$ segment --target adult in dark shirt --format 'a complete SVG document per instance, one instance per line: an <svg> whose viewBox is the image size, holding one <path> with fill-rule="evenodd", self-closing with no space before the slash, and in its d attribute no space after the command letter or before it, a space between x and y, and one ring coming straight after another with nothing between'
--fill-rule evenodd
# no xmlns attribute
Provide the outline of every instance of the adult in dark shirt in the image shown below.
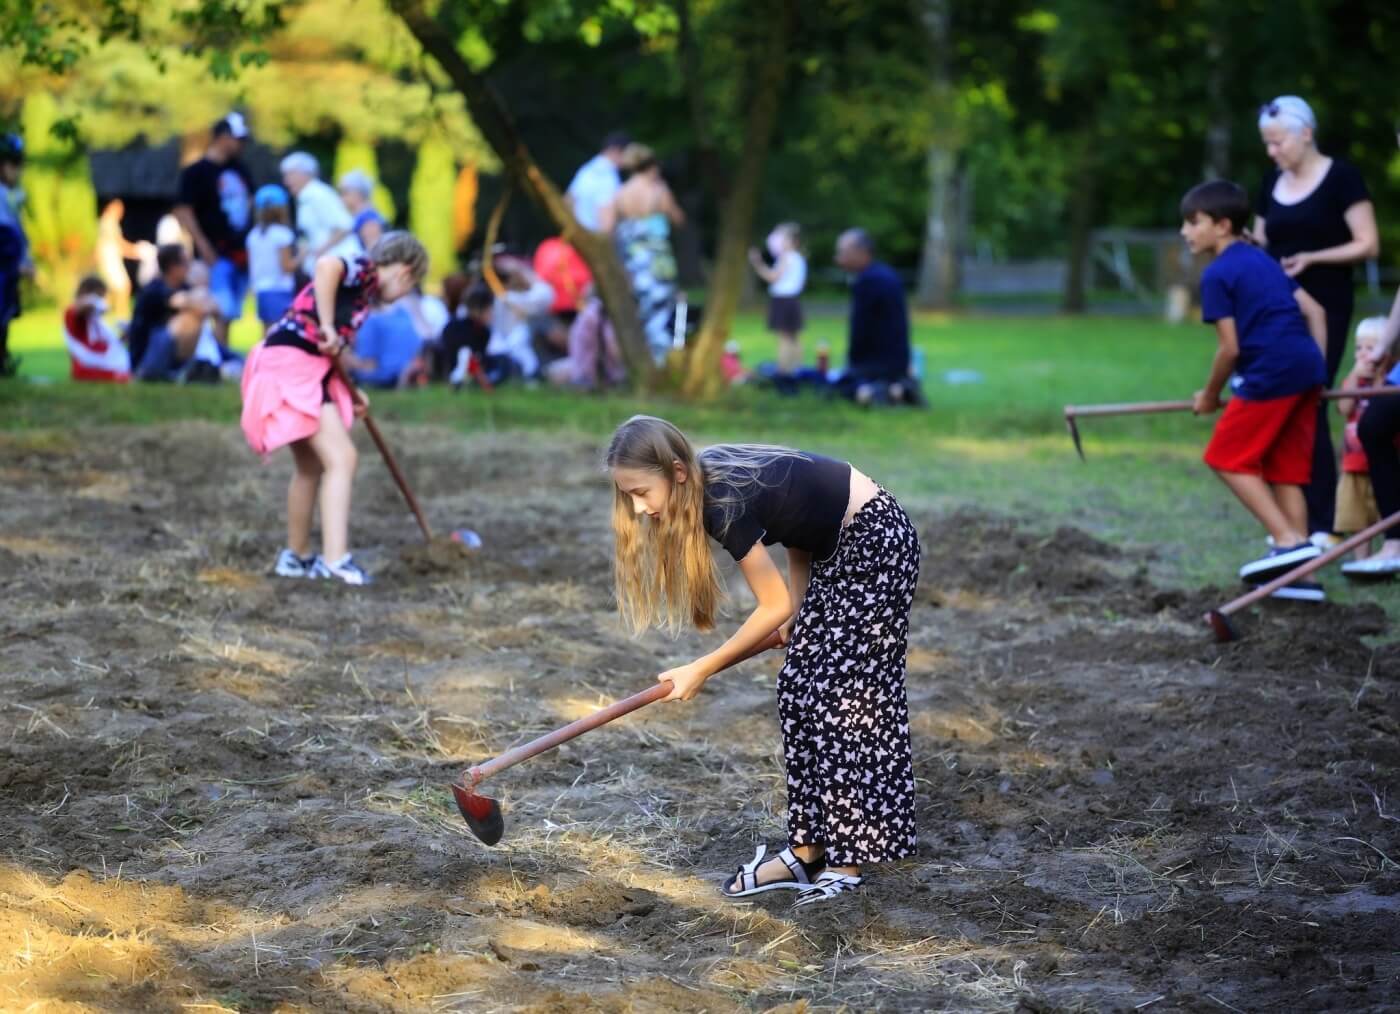
<svg viewBox="0 0 1400 1014"><path fill-rule="evenodd" d="M864 229L852 228L842 233L837 242L835 263L852 277L847 370L837 382L838 389L847 396L865 402L889 397L898 402L914 389L909 376L910 357L909 316L902 284L892 268L876 260L873 240Z"/></svg>
<svg viewBox="0 0 1400 1014"><path fill-rule="evenodd" d="M189 292L186 279L189 269L189 260L183 247L175 243L159 247L156 261L161 273L138 293L126 335L134 376L142 380L162 381L176 379L181 368L193 354L204 318L215 307Z"/></svg>
<svg viewBox="0 0 1400 1014"><path fill-rule="evenodd" d="M1260 109L1259 127L1266 150L1276 167L1266 178L1257 199L1254 236L1312 298L1322 305L1327 315L1327 384L1333 384L1344 356L1353 310L1352 265L1379 253L1379 240L1373 205L1366 186L1357 169L1348 163L1322 154L1315 145L1316 118L1307 103L1297 96L1280 96ZM1337 473L1326 403L1319 405L1311 480L1306 489L1310 532L1329 533L1333 524Z"/></svg>
<svg viewBox="0 0 1400 1014"><path fill-rule="evenodd" d="M235 111L213 125L206 155L181 171L174 213L193 239L196 255L210 268L210 291L219 309L214 332L221 346L227 346L229 322L240 318L249 283L246 238L252 223L252 178L239 158L249 131L243 116Z"/></svg>

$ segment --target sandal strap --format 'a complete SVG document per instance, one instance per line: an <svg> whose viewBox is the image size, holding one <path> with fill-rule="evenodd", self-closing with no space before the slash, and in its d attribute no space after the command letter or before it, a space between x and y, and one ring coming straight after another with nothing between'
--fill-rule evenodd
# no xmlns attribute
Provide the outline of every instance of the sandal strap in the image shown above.
<svg viewBox="0 0 1400 1014"><path fill-rule="evenodd" d="M753 859L749 862L740 866L736 874L741 891L753 891L757 886L757 869L762 863L767 852L767 846L761 843L756 849Z"/></svg>
<svg viewBox="0 0 1400 1014"><path fill-rule="evenodd" d="M787 868L796 882L803 885L810 885L812 882L807 873L806 868L802 862L795 854L790 846L783 849L777 856Z"/></svg>
<svg viewBox="0 0 1400 1014"><path fill-rule="evenodd" d="M824 869L816 878L809 887L803 889L794 904L794 908L828 900L840 894L856 890L863 882L863 877L844 874Z"/></svg>

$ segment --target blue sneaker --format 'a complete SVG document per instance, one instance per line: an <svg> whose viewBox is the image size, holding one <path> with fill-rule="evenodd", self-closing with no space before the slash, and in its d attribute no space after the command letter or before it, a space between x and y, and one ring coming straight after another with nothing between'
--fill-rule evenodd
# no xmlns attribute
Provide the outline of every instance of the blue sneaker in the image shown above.
<svg viewBox="0 0 1400 1014"><path fill-rule="evenodd" d="M1304 542L1290 547L1275 547L1265 556L1245 564L1239 569L1239 577L1247 583L1258 584L1266 583L1299 565L1322 554L1323 550L1310 542Z"/></svg>
<svg viewBox="0 0 1400 1014"><path fill-rule="evenodd" d="M316 557L300 557L289 548L281 550L274 567L274 572L278 577L293 578L308 578Z"/></svg>
<svg viewBox="0 0 1400 1014"><path fill-rule="evenodd" d="M315 557L309 576L314 579L334 579L353 586L361 586L371 584L371 578L353 559L349 553L337 561L329 562L319 555Z"/></svg>

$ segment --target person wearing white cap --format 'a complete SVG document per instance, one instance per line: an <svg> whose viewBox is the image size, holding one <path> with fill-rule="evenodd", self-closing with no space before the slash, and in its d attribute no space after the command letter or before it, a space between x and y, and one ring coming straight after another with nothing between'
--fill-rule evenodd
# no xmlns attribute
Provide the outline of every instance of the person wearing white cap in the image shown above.
<svg viewBox="0 0 1400 1014"><path fill-rule="evenodd" d="M1373 203L1359 171L1347 161L1320 153L1316 142L1317 118L1308 103L1296 95L1280 95L1259 109L1258 126L1267 154L1277 167L1266 178L1257 198L1254 237L1327 313L1326 386L1332 387L1345 353L1353 309L1353 264L1379 254L1379 237ZM1305 490L1311 535L1318 544L1331 543L1338 473L1325 402L1319 405L1311 480Z"/></svg>
<svg viewBox="0 0 1400 1014"><path fill-rule="evenodd" d="M283 182L296 201L296 227L305 244L301 268L307 277L314 276L316 262L322 255L331 254L352 261L363 252L352 231L353 219L336 190L319 177L319 164L313 155L298 150L284 157L280 164Z"/></svg>
<svg viewBox="0 0 1400 1014"><path fill-rule="evenodd" d="M210 268L210 293L220 310L214 326L215 335L221 346L226 346L230 321L239 319L248 286L246 238L252 219L252 178L239 158L250 132L243 114L233 111L213 125L209 144L202 158L181 170L174 214L193 240L196 256Z"/></svg>

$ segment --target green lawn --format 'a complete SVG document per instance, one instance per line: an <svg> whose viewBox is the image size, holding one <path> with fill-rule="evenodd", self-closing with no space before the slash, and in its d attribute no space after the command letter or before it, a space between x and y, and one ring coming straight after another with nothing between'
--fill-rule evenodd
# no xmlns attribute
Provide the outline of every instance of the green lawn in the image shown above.
<svg viewBox="0 0 1400 1014"><path fill-rule="evenodd" d="M1205 376L1214 343L1208 328L1133 319L1034 317L923 316L915 324L915 343L923 352L930 411L866 410L813 397L783 398L756 389L736 389L716 404L695 406L660 397L647 399L506 388L489 395L443 390L378 393L373 406L377 417L390 421L435 423L467 431L520 429L590 434L601 441L619 421L637 410L666 415L704 441L735 439L786 443L847 457L907 498L934 506L969 505L1028 518L1038 525L1073 524L1152 558L1149 565L1162 580L1232 584L1235 566L1263 548L1262 534L1198 461L1210 424L1187 415L1101 420L1081 424L1089 462L1076 459L1062 420L1065 403L1188 397ZM0 428L130 424L198 418L236 422L237 389L69 384L56 313L39 312L17 320L11 341L31 381L0 384ZM736 324L745 363L772 357L774 344L757 315L747 313ZM819 315L808 325L807 348L824 338L840 353L845 321ZM947 383L943 377L952 370L977 372L977 383ZM246 322L233 341L246 350L254 336ZM1400 604L1400 593L1367 589L1364 593ZM1339 598L1355 594L1335 578L1329 585Z"/></svg>

